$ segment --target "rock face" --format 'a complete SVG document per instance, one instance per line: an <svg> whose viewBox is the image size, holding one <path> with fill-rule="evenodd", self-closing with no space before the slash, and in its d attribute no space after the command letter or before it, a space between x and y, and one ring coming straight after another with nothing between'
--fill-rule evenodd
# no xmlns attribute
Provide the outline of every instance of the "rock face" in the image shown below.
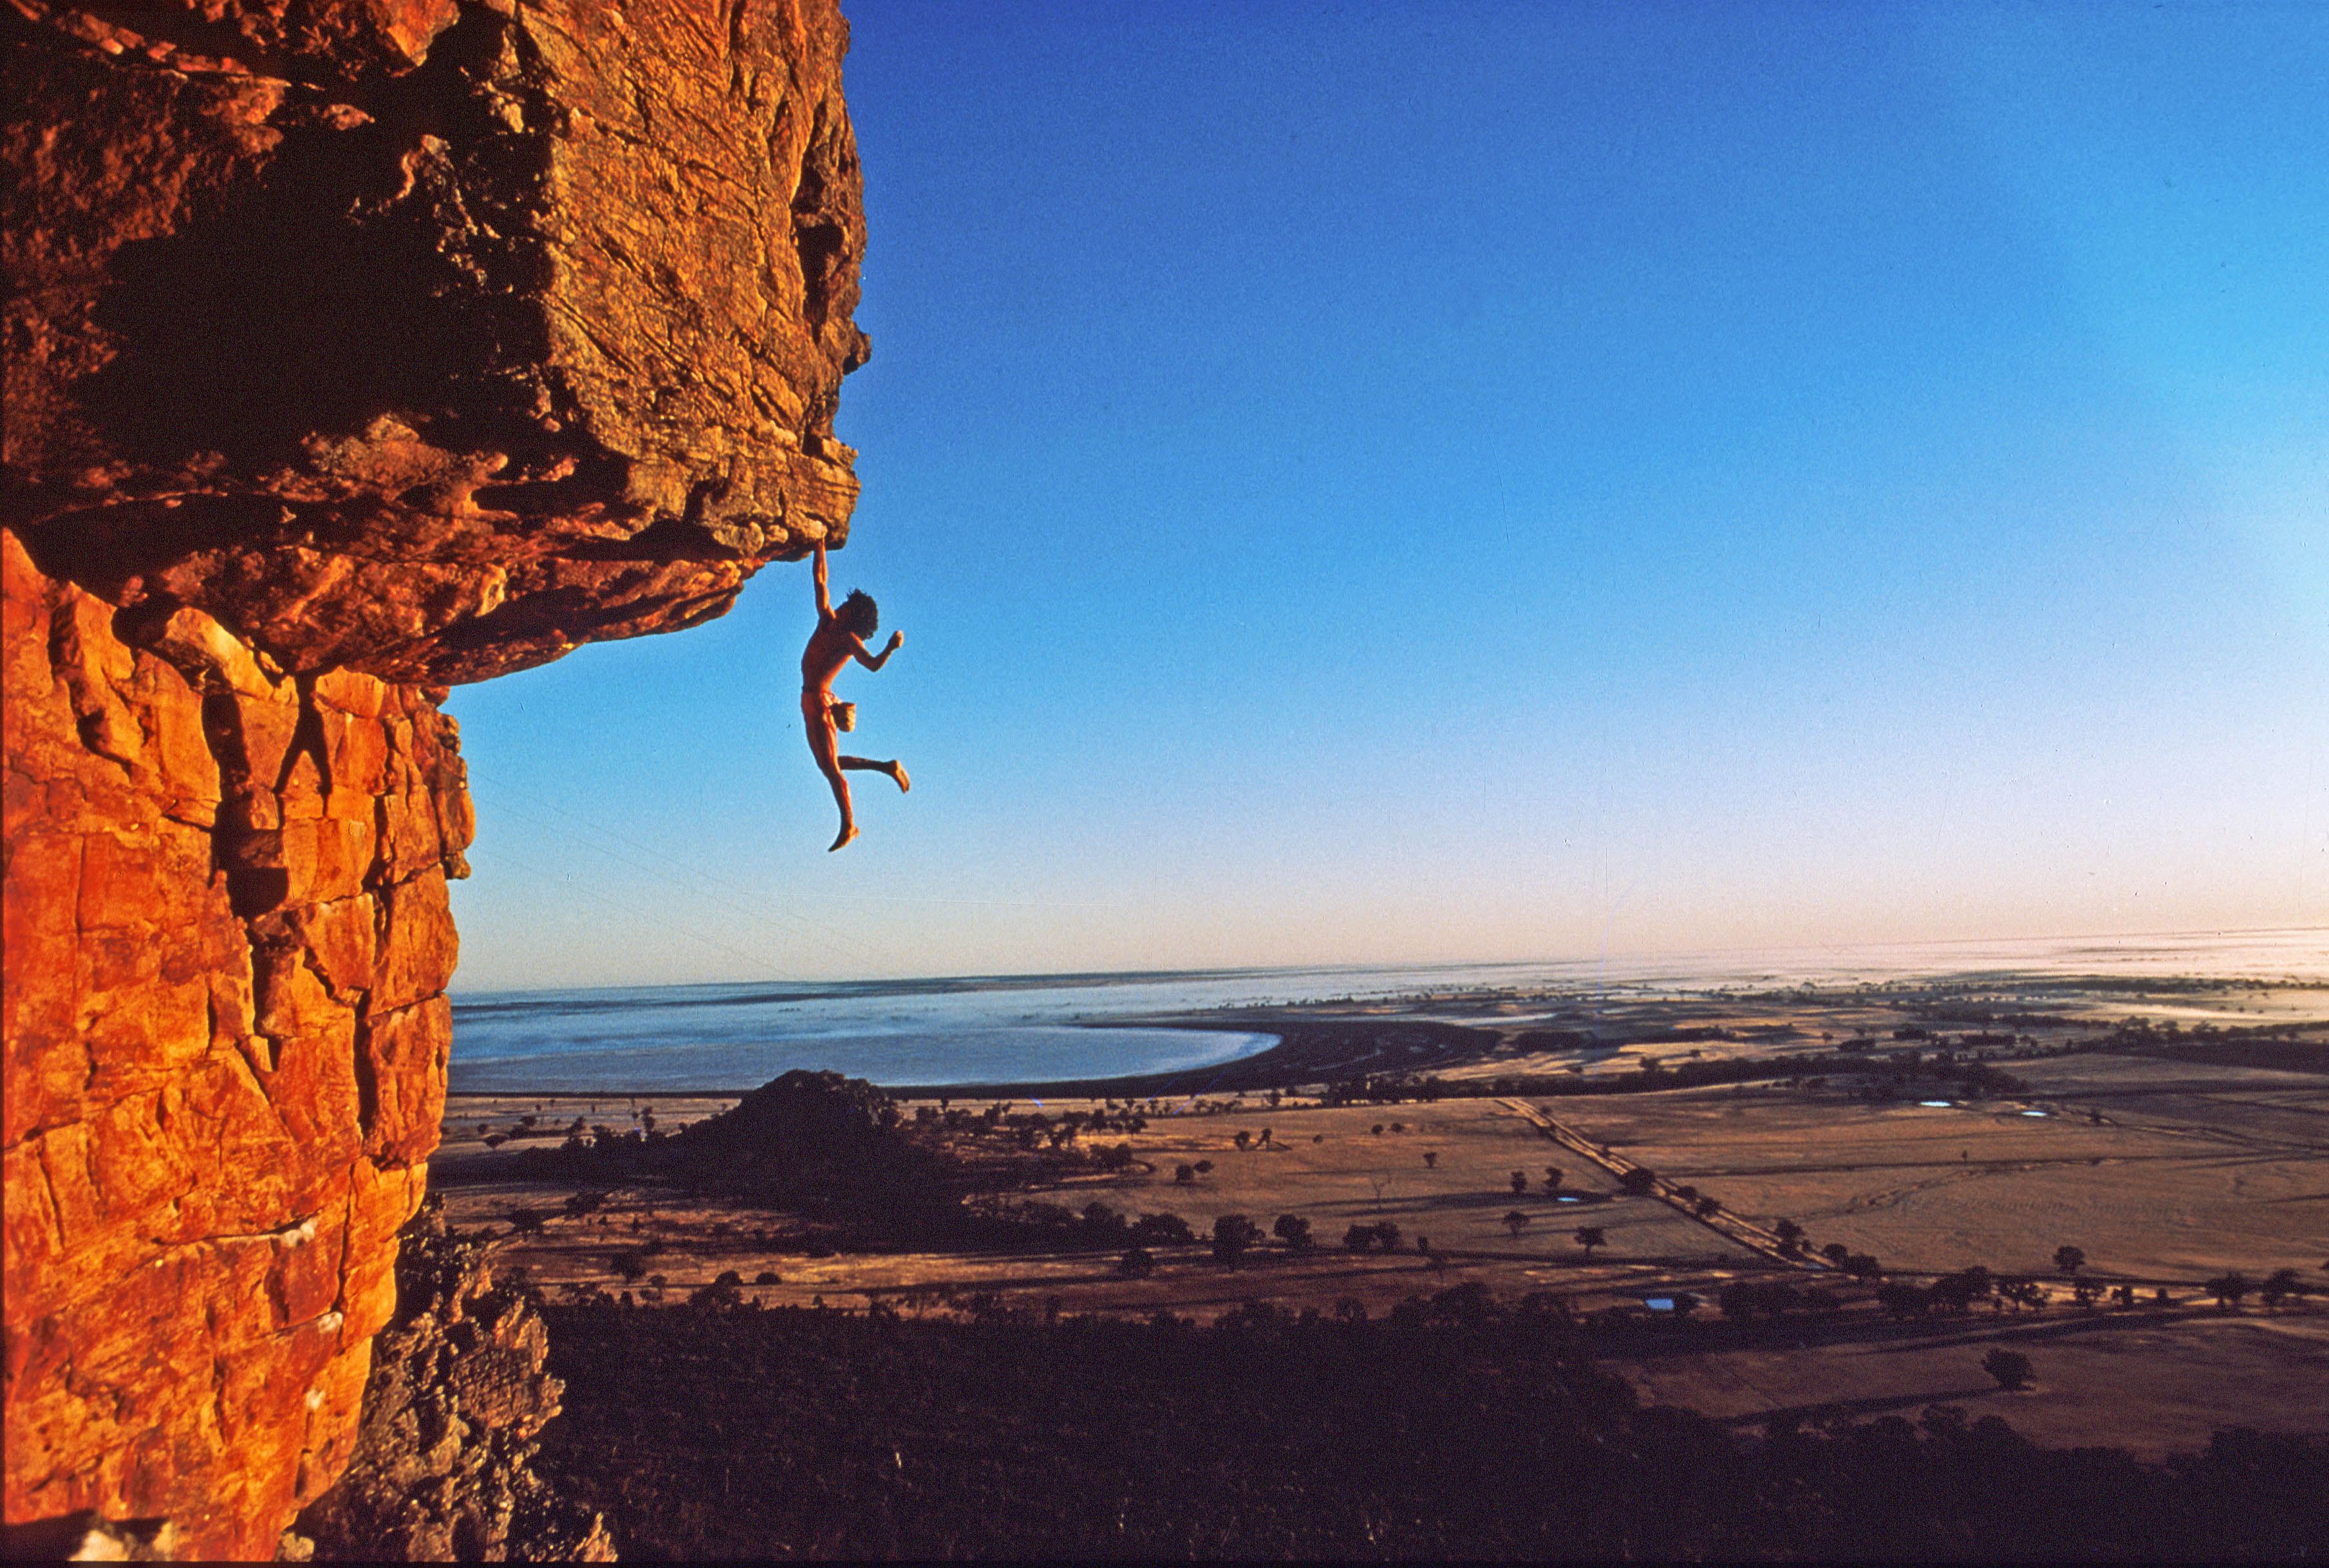
<svg viewBox="0 0 2329 1568"><path fill-rule="evenodd" d="M472 827L443 687L544 662L585 641L684 628L721 612L759 566L844 537L856 483L831 427L841 379L866 353L852 317L863 242L858 171L839 81L847 33L832 0L214 0L82 8L17 0L0 14L6 314L0 544L5 561L6 1519L168 1517L189 1554L259 1556L346 1463L373 1335L393 1308L394 1233L420 1200L441 1111L455 943L446 893Z"/></svg>
<svg viewBox="0 0 2329 1568"><path fill-rule="evenodd" d="M446 881L471 832L452 726L424 695L351 672L271 679L246 647L200 609L178 609L142 648L118 636L114 607L36 571L12 534L0 534L5 613L6 1505L11 1522L78 1510L174 1519L184 1551L270 1556L280 1525L344 1462L373 1335L394 1306L392 1236L419 1199L441 1110L455 946Z"/></svg>
<svg viewBox="0 0 2329 1568"><path fill-rule="evenodd" d="M376 1342L354 1459L335 1487L301 1514L295 1531L318 1559L346 1561L613 1561L612 1542L598 1516L560 1499L532 1469L539 1433L561 1410L561 1383L547 1371L548 1343L542 1318L521 1292L496 1285L486 1247L448 1232L433 1198L400 1235L397 1312Z"/></svg>

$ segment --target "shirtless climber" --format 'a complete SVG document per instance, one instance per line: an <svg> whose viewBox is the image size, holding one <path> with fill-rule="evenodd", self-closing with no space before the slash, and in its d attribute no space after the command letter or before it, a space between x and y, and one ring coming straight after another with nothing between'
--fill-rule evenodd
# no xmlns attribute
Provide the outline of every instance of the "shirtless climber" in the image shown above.
<svg viewBox="0 0 2329 1568"><path fill-rule="evenodd" d="M864 638L878 630L878 609L874 600L861 590L853 590L836 611L829 600L825 547L820 539L814 553L814 577L818 624L802 656L802 708L813 755L832 787L841 815L840 833L829 849L836 851L857 837L845 769L887 773L903 792L911 787L902 764L837 754L837 731L853 725L853 704L838 703L830 689L836 675L853 657L871 670L879 670L902 644L902 634L894 631L880 655L869 653Z"/></svg>

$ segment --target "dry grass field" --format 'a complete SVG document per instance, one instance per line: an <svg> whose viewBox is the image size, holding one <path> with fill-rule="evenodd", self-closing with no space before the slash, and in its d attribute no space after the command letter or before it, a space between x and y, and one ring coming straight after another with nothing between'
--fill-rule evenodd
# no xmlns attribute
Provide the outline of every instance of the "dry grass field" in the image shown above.
<svg viewBox="0 0 2329 1568"><path fill-rule="evenodd" d="M782 1228L772 1217L731 1204L686 1203L653 1189L618 1189L601 1212L577 1219L556 1213L570 1190L490 1176L479 1129L503 1129L525 1111L562 1128L577 1116L627 1128L628 1100L548 1097L457 1100L436 1167L454 1225L504 1228L520 1209L552 1214L541 1234L513 1239L508 1263L547 1289L579 1284L621 1289L612 1259L651 1237L662 1244L653 1266L674 1296L734 1269L750 1284L766 1271L780 1279L752 1292L768 1303L862 1304L872 1296L936 1301L988 1291L1061 1303L1064 1309L1212 1311L1256 1299L1328 1308L1349 1299L1380 1310L1413 1293L1476 1278L1502 1293L1556 1289L1587 1305L1637 1299L1641 1286L1693 1280L1703 1291L1759 1260L1655 1199L1621 1195L1599 1169L1570 1155L1492 1100L1386 1108L1249 1107L1164 1115L1129 1138L1136 1162L1130 1174L1039 1188L1014 1196L1079 1208L1098 1201L1126 1214L1174 1213L1202 1236L1222 1214L1245 1214L1266 1232L1288 1212L1310 1220L1316 1246L1306 1254L1267 1244L1231 1271L1197 1248L1163 1251L1157 1273L1140 1280L1117 1275L1115 1254L1070 1251L856 1252L817 1258L755 1239ZM1400 1252L1353 1253L1340 1243L1350 1226L1388 1223L1400 1229ZM726 1108L728 1099L651 1101L661 1126L674 1127ZM1573 1238L1587 1224L1603 1230L1608 1241L1589 1253ZM1563 1169L1563 1195L1545 1192L1547 1166ZM1185 1185L1174 1180L1178 1166L1212 1165ZM1504 1217L1517 1211L1529 1218L1516 1234ZM1090 1102L1049 1100L1048 1110L1083 1109ZM1526 1194L1511 1191L1514 1170L1528 1177ZM1434 1257L1417 1252L1417 1238L1429 1239Z"/></svg>
<svg viewBox="0 0 2329 1568"><path fill-rule="evenodd" d="M1985 1312L1944 1324L1869 1327L1819 1340L1715 1348L1683 1346L1660 1354L1623 1354L1609 1358L1646 1402L1687 1408L1740 1425L1763 1426L1781 1412L1807 1416L1899 1414L1913 1420L1931 1403L1957 1404L1972 1417L1998 1414L2031 1440L2052 1446L2112 1445L2150 1460L2202 1448L2216 1429L2242 1425L2285 1432L2329 1431L2329 1318L2321 1312L2222 1314L2211 1306L2132 1315L2063 1311L1996 1318ZM2020 1351L2036 1368L2032 1385L2009 1393L1983 1372L1981 1359L1993 1346Z"/></svg>
<svg viewBox="0 0 2329 1568"><path fill-rule="evenodd" d="M1979 1263L1999 1272L2051 1273L2057 1246L2079 1246L2096 1277L2190 1286L2230 1267L2260 1274L2287 1265L2315 1272L2329 1253L2329 1076L2084 1055L2015 1066L2033 1091L2026 1100L1939 1106L1872 1103L1774 1089L1678 1091L1559 1101L1560 1115L1579 1131L1673 1177L1696 1185L1750 1217L1796 1219L1819 1245L1836 1241L1902 1270L1932 1273Z"/></svg>

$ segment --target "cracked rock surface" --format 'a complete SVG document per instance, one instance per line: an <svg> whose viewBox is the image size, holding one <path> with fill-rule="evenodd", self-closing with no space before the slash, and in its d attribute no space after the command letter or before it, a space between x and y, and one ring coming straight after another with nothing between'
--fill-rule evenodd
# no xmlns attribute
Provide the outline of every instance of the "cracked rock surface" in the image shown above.
<svg viewBox="0 0 2329 1568"><path fill-rule="evenodd" d="M6 1502L12 1522L93 1508L110 1517L168 1516L190 1554L268 1556L283 1522L344 1463L373 1335L394 1307L393 1235L418 1203L441 1115L456 940L446 891L472 829L452 724L424 694L344 670L309 678L269 675L253 652L201 611L181 608L140 647L117 633L125 612L37 571L12 533L0 532L5 583Z"/></svg>
<svg viewBox="0 0 2329 1568"><path fill-rule="evenodd" d="M260 1557L347 1464L374 1336L395 1307L395 1233L420 1203L441 1114L456 940L446 894L473 827L445 687L540 664L587 641L682 628L721 613L759 566L844 537L856 480L831 427L841 380L867 353L853 319L863 239L858 166L840 83L847 32L833 0L156 0L98 7L17 0L0 9L0 265L6 278L0 527L5 577L5 1518L168 1519L186 1555Z"/></svg>

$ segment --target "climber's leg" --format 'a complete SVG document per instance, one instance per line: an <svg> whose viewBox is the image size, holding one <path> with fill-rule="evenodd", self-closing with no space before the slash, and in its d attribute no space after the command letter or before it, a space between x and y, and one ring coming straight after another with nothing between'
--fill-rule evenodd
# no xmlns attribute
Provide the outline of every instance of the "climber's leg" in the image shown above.
<svg viewBox="0 0 2329 1568"><path fill-rule="evenodd" d="M805 694L803 711L812 752L833 791L842 820L838 835L829 850L838 850L859 836L854 826L851 793L842 770L842 760L836 757L837 741L834 727L821 701L813 702Z"/></svg>
<svg viewBox="0 0 2329 1568"><path fill-rule="evenodd" d="M910 781L901 763L896 760L878 760L846 755L836 758L838 766L843 769L882 772L891 777L902 792L910 790Z"/></svg>

